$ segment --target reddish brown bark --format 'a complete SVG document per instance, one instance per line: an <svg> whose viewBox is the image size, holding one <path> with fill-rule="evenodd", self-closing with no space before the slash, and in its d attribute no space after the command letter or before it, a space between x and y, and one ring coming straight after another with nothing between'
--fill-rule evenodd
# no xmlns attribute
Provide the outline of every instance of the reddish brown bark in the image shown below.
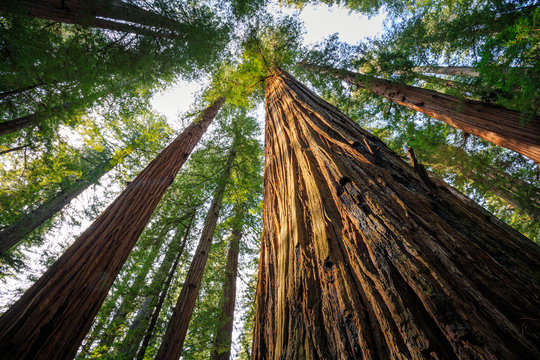
<svg viewBox="0 0 540 360"><path fill-rule="evenodd" d="M236 296L236 280L238 272L238 262L240 242L242 235L241 229L237 226L232 232L227 256L226 273L222 291L222 297L220 301L221 306L221 310L219 318L219 325L214 342L212 354L212 359L217 360L229 360L231 355L232 336L233 330L234 312Z"/></svg>
<svg viewBox="0 0 540 360"><path fill-rule="evenodd" d="M53 21L71 24L75 24L106 29L152 36L172 38L174 34L155 31L123 22L116 21L119 20L141 25L154 26L160 28L166 28L170 30L178 29L179 24L166 17L125 2L115 0L111 1L99 0L86 1L72 0L46 0L32 1L24 0L18 2L17 6L21 7L27 15ZM18 10L19 8L11 8L5 2L0 5L0 10Z"/></svg>
<svg viewBox="0 0 540 360"><path fill-rule="evenodd" d="M521 124L521 116L519 112L493 105L476 101L462 99L435 91L392 82L344 70L323 66L302 63L301 66L359 86L398 104L411 108L466 132L472 134L497 145L502 146L522 154L540 164L540 118L536 116L532 118L525 124Z"/></svg>
<svg viewBox="0 0 540 360"><path fill-rule="evenodd" d="M267 79L263 226L252 359L531 359L540 357L538 311L540 303L540 252L537 246L485 212L477 205L441 181L424 182L418 173L376 138L284 72L277 70Z"/></svg>
<svg viewBox="0 0 540 360"><path fill-rule="evenodd" d="M171 318L156 357L156 360L166 360L179 359L182 352L184 342L193 310L199 291L215 230L219 216L220 209L234 159L236 155L234 144L230 151L224 173L214 193L214 196L206 217L199 243L192 261L181 291L177 301Z"/></svg>
<svg viewBox="0 0 540 360"><path fill-rule="evenodd" d="M162 196L224 102L221 97L205 110L201 117L189 126L138 175L118 197L47 271L0 319L0 354L6 358L31 359L65 359L72 358L93 321L113 282L151 216Z"/></svg>

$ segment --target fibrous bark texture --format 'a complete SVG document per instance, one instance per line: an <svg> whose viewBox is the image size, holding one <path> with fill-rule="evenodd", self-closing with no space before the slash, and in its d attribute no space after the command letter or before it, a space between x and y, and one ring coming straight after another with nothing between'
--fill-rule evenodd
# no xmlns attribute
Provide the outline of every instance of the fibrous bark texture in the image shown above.
<svg viewBox="0 0 540 360"><path fill-rule="evenodd" d="M89 329L114 280L146 225L162 196L224 102L221 97L205 110L201 117L189 126L139 174L117 198L47 271L0 319L0 356L15 359L66 359L73 358L82 340Z"/></svg>
<svg viewBox="0 0 540 360"><path fill-rule="evenodd" d="M237 227L232 232L227 258L226 271L225 278L222 290L221 309L219 320L219 324L213 346L212 357L213 360L230 360L231 354L234 313L236 294L236 280L238 273L238 262L240 242L242 235L241 229Z"/></svg>
<svg viewBox="0 0 540 360"><path fill-rule="evenodd" d="M85 190L93 184L97 183L102 176L109 170L110 162L110 158L97 166L92 173L70 185L70 186L46 201L41 205L31 212L23 215L18 218L8 227L0 231L0 253L4 253L22 241L28 235L51 218Z"/></svg>
<svg viewBox="0 0 540 360"><path fill-rule="evenodd" d="M540 118L535 116L522 125L520 113L506 108L471 100L460 99L454 96L441 93L432 90L419 88L344 70L323 66L301 63L305 68L322 73L368 90L391 101L445 122L456 128L479 137L494 144L508 148L525 156L540 164Z"/></svg>
<svg viewBox="0 0 540 360"><path fill-rule="evenodd" d="M380 141L284 72L277 70L267 79L263 226L252 359L531 359L540 357L539 341L540 327L538 320L540 281L540 252L537 246L484 211L478 206L440 180L424 181L418 172L403 161Z"/></svg>
<svg viewBox="0 0 540 360"><path fill-rule="evenodd" d="M182 351L189 324L195 304L198 295L210 249L219 216L223 198L230 174L233 162L236 155L234 144L229 153L225 170L215 191L214 196L206 217L199 242L181 291L176 303L174 310L156 357L156 360L176 360L180 358Z"/></svg>
<svg viewBox="0 0 540 360"><path fill-rule="evenodd" d="M151 26L172 30L180 28L182 25L164 16L123 1L114 0L110 1L104 0L43 0L33 1L23 0L18 2L16 8L8 6L10 2L0 4L0 10L14 11L23 10L26 15L53 21L132 33L162 37L175 37L171 32L155 31L132 24Z"/></svg>

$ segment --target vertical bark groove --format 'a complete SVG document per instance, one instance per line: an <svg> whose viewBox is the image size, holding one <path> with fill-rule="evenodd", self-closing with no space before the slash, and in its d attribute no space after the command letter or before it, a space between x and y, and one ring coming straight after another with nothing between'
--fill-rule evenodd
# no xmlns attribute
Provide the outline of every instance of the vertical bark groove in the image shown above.
<svg viewBox="0 0 540 360"><path fill-rule="evenodd" d="M219 98L202 113L202 119L190 125L139 174L117 198L47 271L0 319L0 354L5 358L34 359L72 358L90 327L113 282L165 191L172 182L178 171L200 139L219 110L225 99Z"/></svg>
<svg viewBox="0 0 540 360"><path fill-rule="evenodd" d="M535 295L540 289L540 251L536 245L491 217L478 206L439 180L434 180L435 190L425 184L415 170L405 163L378 139L365 131L335 108L318 97L279 68L268 79L266 91L266 122L263 226L252 359L526 359L540 356L538 336L540 325L537 320L539 301Z"/></svg>

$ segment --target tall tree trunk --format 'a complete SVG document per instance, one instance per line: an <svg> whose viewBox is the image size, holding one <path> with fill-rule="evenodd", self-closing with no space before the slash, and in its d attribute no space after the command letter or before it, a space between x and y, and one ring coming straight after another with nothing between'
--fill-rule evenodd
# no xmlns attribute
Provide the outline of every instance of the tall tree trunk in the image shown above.
<svg viewBox="0 0 540 360"><path fill-rule="evenodd" d="M419 66L413 68L413 71L419 73L427 73L447 75L457 75L473 77L479 77L479 74L478 70L472 67L458 66L450 66L446 67L438 66Z"/></svg>
<svg viewBox="0 0 540 360"><path fill-rule="evenodd" d="M103 353L107 353L118 335L119 330L126 320L126 317L135 307L134 301L140 293L145 280L157 257L162 244L167 233L166 228L153 243L148 254L146 256L141 268L136 271L138 271L132 284L127 291L123 294L123 298L105 332L102 336L99 346L102 350Z"/></svg>
<svg viewBox="0 0 540 360"><path fill-rule="evenodd" d="M21 242L28 235L51 218L90 186L97 183L102 176L110 169L110 158L101 163L89 174L83 178L76 181L67 188L63 190L49 199L29 213L21 215L8 227L0 231L0 254L4 253Z"/></svg>
<svg viewBox="0 0 540 360"><path fill-rule="evenodd" d="M391 101L418 111L468 133L472 134L497 145L516 151L540 164L540 118L536 116L531 119L525 124L520 123L521 117L519 112L493 105L470 100L466 100L431 90L414 87L344 70L310 64L300 63L304 68L322 73L368 90Z"/></svg>
<svg viewBox="0 0 540 360"><path fill-rule="evenodd" d="M470 156L466 151L456 146L444 144L439 146L432 152L423 152L417 156L425 162L433 165L434 167L441 166L451 172L457 172L470 179L477 184L481 190L488 191L500 197L514 207L518 208L529 215L534 219L540 222L540 189L524 180L518 179L509 174L505 171L498 168L487 163L471 163Z"/></svg>
<svg viewBox="0 0 540 360"><path fill-rule="evenodd" d="M180 168L187 159L225 100L220 98L207 108L199 119L190 125L137 176L118 197L47 271L0 319L0 354L7 358L30 359L72 358L75 354L117 275L143 230L166 189L171 184Z"/></svg>
<svg viewBox="0 0 540 360"><path fill-rule="evenodd" d="M540 357L538 310L540 303L540 252L539 247L487 213L470 200L439 180L427 181L381 142L287 74L277 69L267 80L263 225L252 359L531 359Z"/></svg>
<svg viewBox="0 0 540 360"><path fill-rule="evenodd" d="M178 248L176 242L171 243L165 256L164 260L160 266L149 288L150 292L150 306L151 312L146 313L145 317L140 320L137 328L130 329L124 340L121 351L125 356L126 359L143 358L158 320L162 307L167 295L175 273L191 232L191 230L196 214L194 210L190 222L184 232L182 242Z"/></svg>
<svg viewBox="0 0 540 360"><path fill-rule="evenodd" d="M10 120L0 123L0 135L6 135L25 128L36 125L42 120L48 116L69 110L72 106L72 103L65 103L60 105L56 106L45 111L32 114L20 117L19 118Z"/></svg>
<svg viewBox="0 0 540 360"><path fill-rule="evenodd" d="M0 3L0 11L15 11L22 9L28 15L33 17L65 23L102 28L146 35L161 36L165 35L171 37L171 33L167 34L146 29L118 21L118 20L140 25L153 26L159 28L164 28L173 31L183 25L167 17L125 2L116 0L109 1L105 0L88 0L84 1L74 0L41 0L35 1L23 0L18 2L16 8L12 8L6 3Z"/></svg>
<svg viewBox="0 0 540 360"><path fill-rule="evenodd" d="M226 272L222 290L222 297L220 301L221 309L219 320L219 327L216 334L213 346L212 355L212 359L217 360L229 360L231 355L232 336L233 328L234 312L236 296L236 280L238 272L238 262L240 243L242 232L240 226L236 225L232 232L227 257Z"/></svg>
<svg viewBox="0 0 540 360"><path fill-rule="evenodd" d="M214 196L206 217L199 243L192 261L174 310L156 357L157 360L166 360L179 359L181 354L190 319L192 314L196 299L198 295L206 263L216 227L223 198L230 174L233 162L236 155L234 142L227 159L225 170L215 191Z"/></svg>
<svg viewBox="0 0 540 360"><path fill-rule="evenodd" d="M20 88L10 90L2 91L0 94L0 99L1 99L17 94L30 90L40 87L44 85L44 83L40 82L39 83L22 87Z"/></svg>

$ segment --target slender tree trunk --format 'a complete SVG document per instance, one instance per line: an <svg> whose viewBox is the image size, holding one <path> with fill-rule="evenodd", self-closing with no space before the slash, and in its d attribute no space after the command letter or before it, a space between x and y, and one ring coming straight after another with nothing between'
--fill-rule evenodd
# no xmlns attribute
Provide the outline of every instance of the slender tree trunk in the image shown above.
<svg viewBox="0 0 540 360"><path fill-rule="evenodd" d="M449 169L459 173L475 182L481 190L489 191L498 196L514 207L518 208L532 218L540 222L540 189L533 185L523 180L515 178L503 170L501 170L487 163L471 164L469 159L470 155L464 150L455 145L440 145L434 152L423 152L418 155L420 159L427 163Z"/></svg>
<svg viewBox="0 0 540 360"><path fill-rule="evenodd" d="M221 97L205 110L201 117L189 126L138 175L118 197L47 271L0 319L0 354L6 358L30 359L72 358L75 354L117 275L143 230L166 189L171 184L180 168L187 159L225 100Z"/></svg>
<svg viewBox="0 0 540 360"><path fill-rule="evenodd" d="M48 116L61 112L69 110L73 105L70 103L64 103L64 104L56 106L44 112L40 112L28 115L0 123L0 135L6 135L25 128L36 125L42 120Z"/></svg>
<svg viewBox="0 0 540 360"><path fill-rule="evenodd" d="M90 186L97 183L102 176L109 170L110 164L110 158L101 163L89 174L83 178L78 180L65 189L60 192L29 213L22 215L18 218L9 226L0 232L0 253L4 253L21 242L31 233L40 226L50 219Z"/></svg>
<svg viewBox="0 0 540 360"><path fill-rule="evenodd" d="M535 116L525 124L520 124L521 116L519 112L493 105L470 100L463 100L456 97L431 90L414 87L347 71L324 66L303 63L300 65L307 69L319 72L361 87L398 104L411 108L466 132L472 134L497 145L516 151L540 164L540 118Z"/></svg>
<svg viewBox="0 0 540 360"><path fill-rule="evenodd" d="M162 307L167 295L188 239L190 235L192 226L196 215L196 210L192 216L189 224L185 231L182 242L179 249L174 242L170 245L168 251L165 256L165 259L158 270L150 286L150 297L151 299L149 308L153 311L143 318L136 329L134 329L127 334L122 348L122 352L126 359L143 359L147 348L158 320Z"/></svg>
<svg viewBox="0 0 540 360"><path fill-rule="evenodd" d="M456 66L450 66L446 67L438 66L421 66L417 67L414 67L413 71L419 73L427 73L447 75L457 75L473 77L478 77L479 74L478 70L472 67Z"/></svg>
<svg viewBox="0 0 540 360"><path fill-rule="evenodd" d="M203 230L197 248L169 323L156 357L157 360L166 360L179 359L181 354L189 323L198 294L210 248L219 216L220 209L236 152L234 143L229 153L225 170L216 190L205 220Z"/></svg>
<svg viewBox="0 0 540 360"><path fill-rule="evenodd" d="M538 311L540 303L540 252L539 247L490 215L473 202L439 180L425 181L418 170L412 168L381 142L287 74L277 69L267 80L263 225L252 359L531 359L540 357Z"/></svg>
<svg viewBox="0 0 540 360"><path fill-rule="evenodd" d="M126 293L123 294L123 298L105 332L102 336L99 347L103 349L103 353L107 353L118 335L119 330L126 320L126 317L135 307L134 301L139 294L143 286L145 280L156 259L167 232L163 231L153 243L149 252L145 258L141 268L138 271L133 283Z"/></svg>
<svg viewBox="0 0 540 360"><path fill-rule="evenodd" d="M0 99L1 99L17 94L30 90L40 87L44 85L43 83L39 82L39 83L15 89L4 91L0 93Z"/></svg>
<svg viewBox="0 0 540 360"><path fill-rule="evenodd" d="M59 22L107 29L152 36L165 37L172 37L172 33L166 33L158 32L125 23L126 22L141 25L151 26L173 30L182 25L164 16L123 1L91 0L84 1L74 0L23 0L18 2L18 6L22 7L27 15L38 18ZM0 3L0 10L5 11L18 10L18 8L13 9L5 3Z"/></svg>
<svg viewBox="0 0 540 360"><path fill-rule="evenodd" d="M217 360L229 360L231 355L232 336L233 328L234 312L236 296L236 280L238 272L238 262L240 242L242 235L241 227L236 226L231 235L230 244L227 256L226 272L222 292L222 297L220 301L221 309L219 320L219 326L215 338L212 353L212 359Z"/></svg>

